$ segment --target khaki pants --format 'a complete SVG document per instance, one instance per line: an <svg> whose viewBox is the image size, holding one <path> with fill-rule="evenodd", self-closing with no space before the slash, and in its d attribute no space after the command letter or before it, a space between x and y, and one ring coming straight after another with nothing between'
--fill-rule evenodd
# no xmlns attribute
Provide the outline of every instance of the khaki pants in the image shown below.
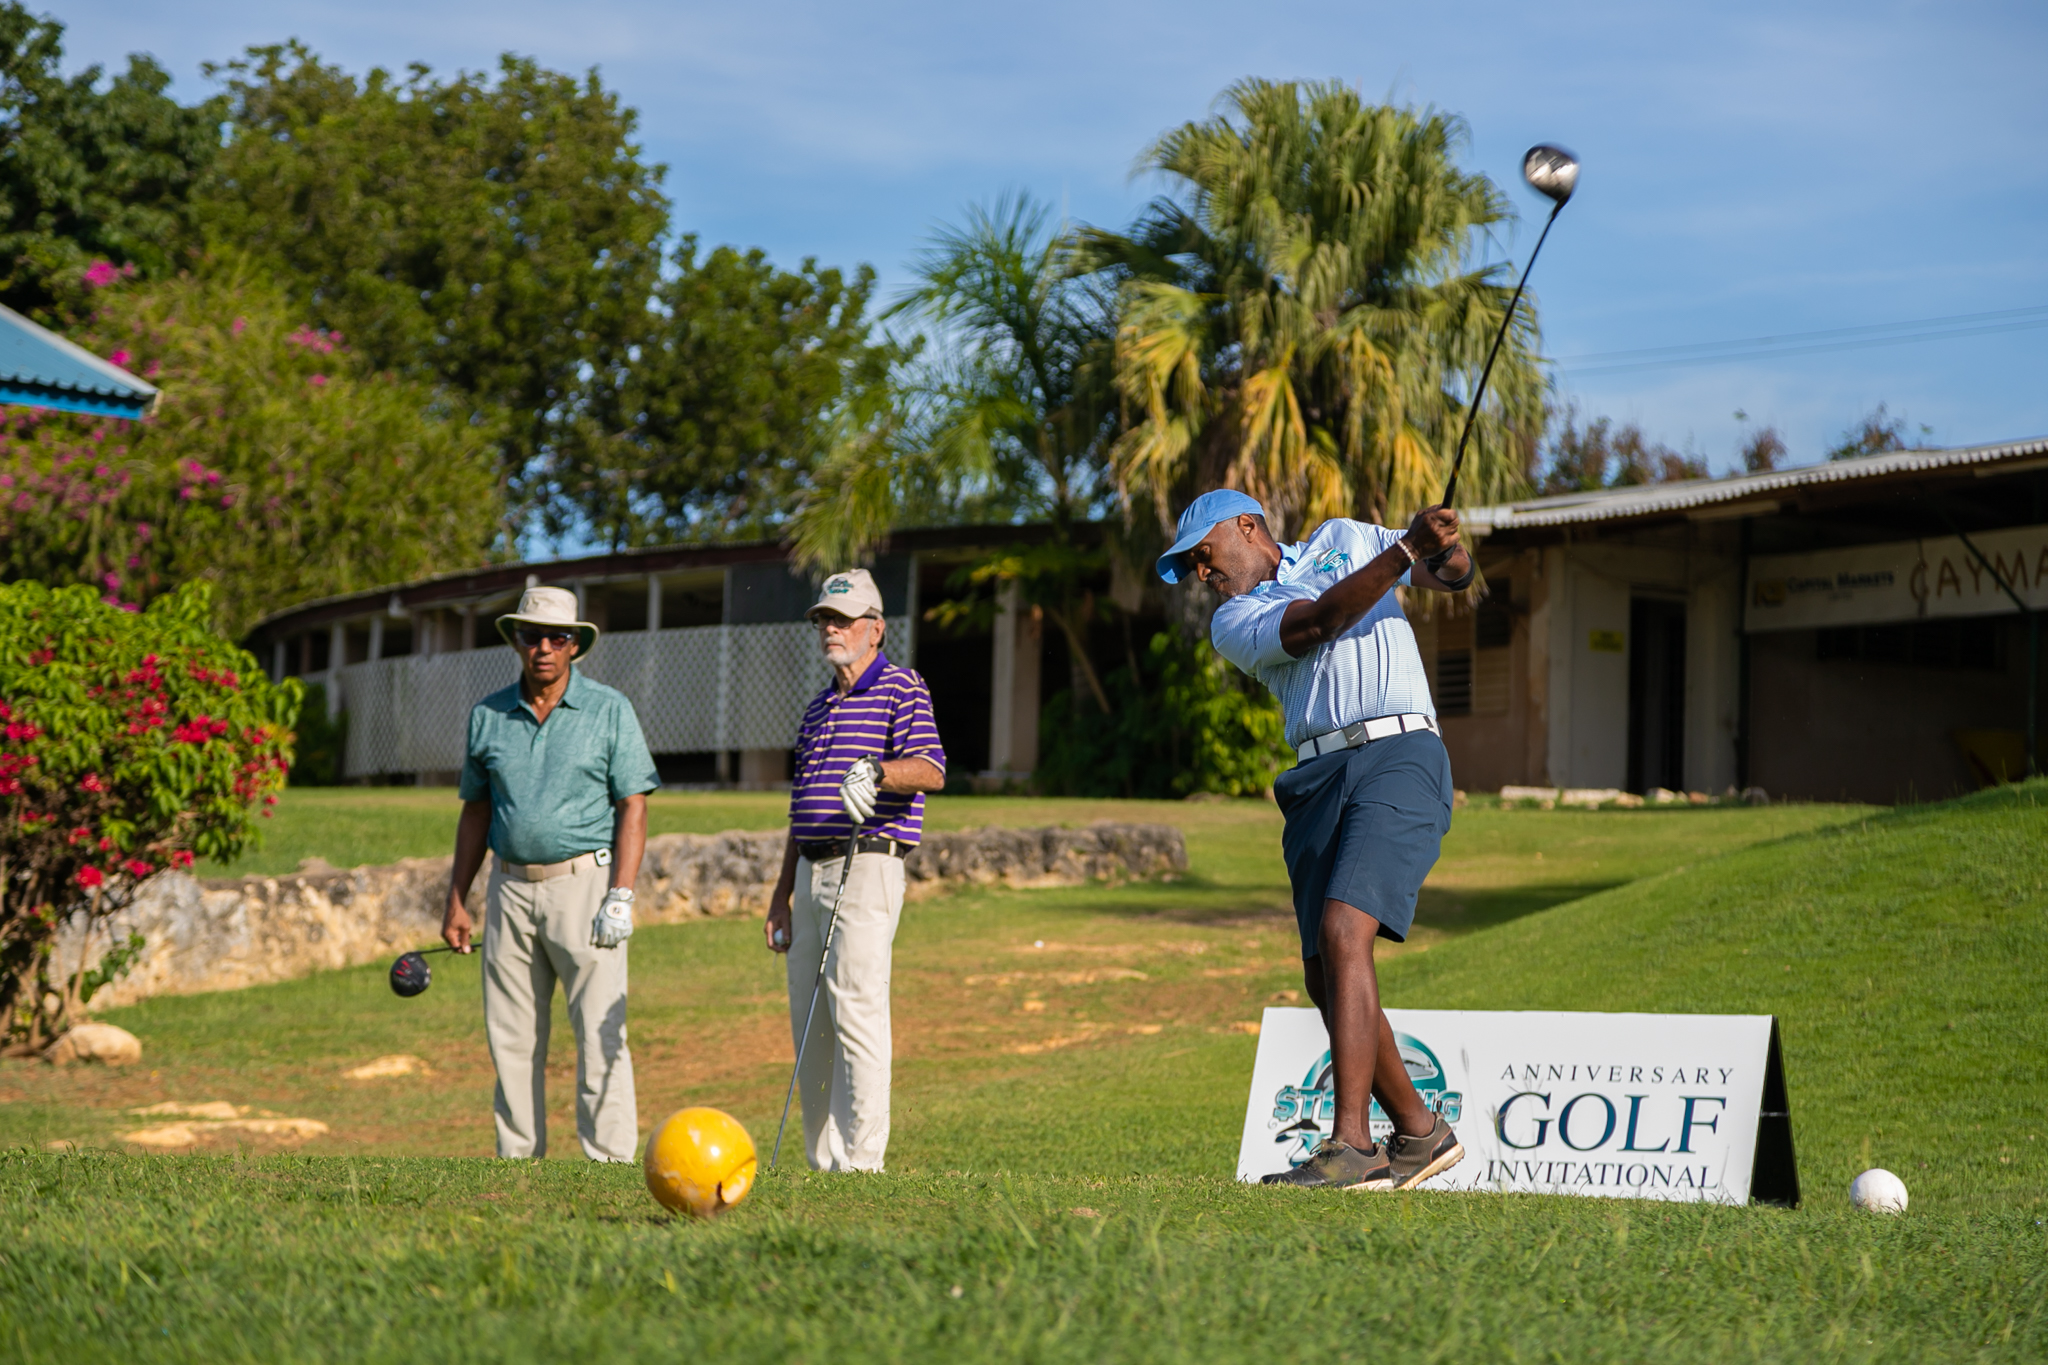
<svg viewBox="0 0 2048 1365"><path fill-rule="evenodd" d="M562 983L577 1048L577 1127L583 1150L592 1160L632 1162L638 1142L636 1098L626 1025L628 943L604 950L591 945L592 925L609 885L610 868L587 867L554 879L532 882L506 876L494 860L488 884L482 973L487 1040L498 1078L494 1104L498 1156L505 1158L537 1158L546 1155L545 1066L549 1043L552 998L557 980Z"/></svg>
<svg viewBox="0 0 2048 1365"><path fill-rule="evenodd" d="M853 859L815 1020L798 1079L807 1156L813 1169L832 1171L881 1171L889 1135L891 1066L890 978L893 942L904 898L903 860L881 853L864 853ZM786 964L793 1037L799 1044L844 858L833 858L817 863L800 859L792 903L791 945Z"/></svg>

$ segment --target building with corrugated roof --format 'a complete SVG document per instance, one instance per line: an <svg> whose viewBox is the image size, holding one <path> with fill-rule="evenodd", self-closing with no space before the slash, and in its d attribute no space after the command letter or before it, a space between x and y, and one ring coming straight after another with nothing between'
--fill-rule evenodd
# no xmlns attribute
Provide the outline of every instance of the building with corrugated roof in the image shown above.
<svg viewBox="0 0 2048 1365"><path fill-rule="evenodd" d="M342 768L344 780L452 783L462 762L466 717L474 701L517 678L517 663L493 625L529 585L544 584L572 589L601 638L578 667L632 698L665 783L767 789L786 783L795 728L805 705L831 678L803 612L816 600L814 581L789 563L785 545L765 542L655 547L544 562L495 565L301 604L259 621L247 642L274 677L294 676L321 686L330 712L348 716ZM954 593L948 578L985 551L1043 536L1041 527L993 526L901 532L885 541L871 567L884 599L887 655L927 676L952 773L995 787L1026 779L1036 766L1042 679L1065 665L1058 648L1048 652L1039 616L1012 593L997 600L992 621L937 630L923 619L923 608Z"/></svg>
<svg viewBox="0 0 2048 1365"><path fill-rule="evenodd" d="M1719 793L1756 786L1778 797L1888 801L1942 797L2021 770L2042 680L2028 662L2048 584L2048 439L1946 450L1907 451L1766 473L1543 497L1466 512L1487 588L1479 601L1414 619L1459 784ZM779 543L651 548L541 563L498 565L299 605L261 621L249 642L272 672L323 684L328 705L349 715L343 771L349 781L453 781L469 706L517 672L492 623L531 582L571 587L604 634L583 667L633 697L666 781L768 787L784 781L796 717L828 676L803 615L813 590ZM1009 526L907 531L890 538L873 565L889 619L888 654L927 675L954 772L994 785L1025 779L1037 765L1040 702L1069 681L1064 642L1014 597L1000 601L992 623L936 631L923 610L958 591L947 580L985 550L1041 536L1040 528ZM1105 581L1102 588L1147 622L1165 619L1155 586Z"/></svg>
<svg viewBox="0 0 2048 1365"><path fill-rule="evenodd" d="M2030 729L2039 763L2039 620L2048 589L2048 439L1951 449L1905 451L1757 474L1567 494L1471 510L1465 515L1490 591L1475 611L1417 623L1459 786L1483 791L1508 786L1710 792L1761 787L1774 796L1885 802L1940 798L2025 771Z"/></svg>

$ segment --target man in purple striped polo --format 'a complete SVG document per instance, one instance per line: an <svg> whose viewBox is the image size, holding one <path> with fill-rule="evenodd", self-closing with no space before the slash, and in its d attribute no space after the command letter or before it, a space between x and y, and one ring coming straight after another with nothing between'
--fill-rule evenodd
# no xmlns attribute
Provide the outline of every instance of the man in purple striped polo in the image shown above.
<svg viewBox="0 0 2048 1365"><path fill-rule="evenodd" d="M881 1171L888 1138L892 1047L889 994L892 948L904 897L904 855L921 837L923 793L943 789L946 764L926 683L916 672L893 664L881 653L885 628L881 596L868 571L857 569L829 577L809 613L836 678L808 705L798 733L791 798L791 829L764 931L771 950L785 953L792 1033L804 1060L797 1082L802 1105L806 1153L813 1169ZM857 839L825 974L825 998L807 1047L800 1039L851 832Z"/></svg>

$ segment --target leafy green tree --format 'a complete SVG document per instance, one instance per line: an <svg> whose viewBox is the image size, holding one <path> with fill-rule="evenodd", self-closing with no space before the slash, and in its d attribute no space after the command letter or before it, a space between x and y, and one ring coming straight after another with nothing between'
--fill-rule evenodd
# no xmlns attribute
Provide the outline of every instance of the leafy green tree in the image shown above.
<svg viewBox="0 0 2048 1365"><path fill-rule="evenodd" d="M503 476L515 495L537 495L589 400L591 383L616 372L645 334L667 221L661 166L643 163L633 137L637 117L592 72L579 80L507 54L494 80L466 71L442 80L417 63L401 79L379 69L358 80L294 43L250 49L246 58L208 69L226 80L228 142L196 200L207 242L251 254L276 275L315 326L345 334L373 368L443 387L496 426L501 439Z"/></svg>
<svg viewBox="0 0 2048 1365"><path fill-rule="evenodd" d="M1059 537L1107 508L1106 460L1117 431L1116 397L1112 382L1115 295L1100 280L1075 277L1068 267L1068 252L1045 207L1021 195L987 208L972 206L963 227L943 227L915 264L917 283L891 310L954 342L910 374L907 386L927 418L915 435L930 458L994 489L1016 517L1049 522Z"/></svg>
<svg viewBox="0 0 2048 1365"><path fill-rule="evenodd" d="M135 606L193 579L210 583L218 627L237 637L264 614L296 602L483 562L497 527L499 506L492 433L441 407L432 389L370 370L339 336L304 326L284 293L247 270L223 265L209 278L104 287L78 341L163 387L157 414L136 424L12 408L0 426L0 578L92 583L110 602Z"/></svg>
<svg viewBox="0 0 2048 1365"><path fill-rule="evenodd" d="M1738 457L1745 473L1771 472L1778 468L1787 454L1787 446L1776 426L1766 425L1749 433L1738 448ZM1747 412L1737 410L1734 415L1739 422L1749 421Z"/></svg>
<svg viewBox="0 0 2048 1365"><path fill-rule="evenodd" d="M1890 416L1886 403L1879 403L1874 410L1844 432L1836 446L1827 451L1829 461L1857 458L1911 448L1924 448L1920 439L1909 445L1906 439L1908 418ZM1921 438L1932 434L1932 428L1923 424L1920 428Z"/></svg>
<svg viewBox="0 0 2048 1365"><path fill-rule="evenodd" d="M183 107L165 93L171 77L148 56L131 56L126 71L110 78L96 65L67 78L61 74L63 25L12 1L0 6L0 301L18 311L47 318L67 287L97 258L135 265L146 277L172 274L191 229L190 191L218 154L221 100Z"/></svg>
<svg viewBox="0 0 2048 1365"><path fill-rule="evenodd" d="M230 859L252 842L257 811L265 813L284 784L300 693L296 679L272 685L250 657L213 632L206 586L190 584L137 614L106 603L90 588L29 582L0 585L0 1035L29 1050L74 1013L95 982L81 961L68 973L50 957L61 926L83 915L88 933L129 902L142 880L165 867L190 867L195 859ZM42 1007L48 995L61 1001L54 1014Z"/></svg>
<svg viewBox="0 0 2048 1365"><path fill-rule="evenodd" d="M1114 293L1098 278L1077 278L1068 267L1067 252L1044 207L1022 196L969 210L964 226L942 228L915 262L916 283L889 312L920 324L939 344L899 374L901 420L884 439L847 443L828 461L794 523L797 554L822 569L859 559L894 525L963 519L1043 521L1051 528L1045 544L989 556L965 574L967 585L1015 586L1066 636L1078 688L1086 688L1101 713L1111 702L1086 647L1087 628L1101 607L1090 585L1108 563L1101 549L1076 543L1075 529L1113 506L1106 462L1118 428L1113 378ZM986 611L990 599L983 594L957 602L954 611Z"/></svg>
<svg viewBox="0 0 2048 1365"><path fill-rule="evenodd" d="M1154 634L1142 658L1108 673L1104 680L1115 703L1104 711L1078 705L1076 691L1062 692L1047 702L1041 720L1042 750L1034 782L1046 792L1096 797L1179 798L1200 792L1253 797L1269 790L1276 775L1296 760L1284 740L1284 719L1273 696L1219 657L1209 646L1176 630Z"/></svg>
<svg viewBox="0 0 2048 1365"><path fill-rule="evenodd" d="M1117 343L1118 382L1133 419L1115 451L1114 472L1127 498L1151 503L1163 528L1186 496L1221 484L1242 488L1265 502L1276 534L1290 536L1333 514L1399 520L1439 496L1473 385L1511 293L1508 266L1473 264L1481 244L1513 211L1493 182L1455 165L1465 126L1450 114L1369 105L1347 86L1246 80L1227 90L1221 115L1167 132L1142 161L1177 184L1126 233L1081 233L1081 261L1120 282L1124 293ZM1524 490L1545 419L1535 309L1525 297L1495 369L1460 484L1474 502L1496 501Z"/></svg>
<svg viewBox="0 0 2048 1365"><path fill-rule="evenodd" d="M573 516L588 533L615 546L779 531L827 454L888 420L890 369L908 352L873 335L868 312L875 272L863 265L850 278L807 257L796 271L779 270L761 251L720 246L700 257L698 239L687 234L676 249L631 356L621 356L553 470L554 527L565 530Z"/></svg>
<svg viewBox="0 0 2048 1365"><path fill-rule="evenodd" d="M1551 442L1550 461L1543 478L1541 492L1552 494L1705 478L1710 475L1703 458L1680 453L1645 436L1639 425L1630 422L1616 427L1611 419L1603 416L1581 425L1575 409L1565 410L1562 428Z"/></svg>

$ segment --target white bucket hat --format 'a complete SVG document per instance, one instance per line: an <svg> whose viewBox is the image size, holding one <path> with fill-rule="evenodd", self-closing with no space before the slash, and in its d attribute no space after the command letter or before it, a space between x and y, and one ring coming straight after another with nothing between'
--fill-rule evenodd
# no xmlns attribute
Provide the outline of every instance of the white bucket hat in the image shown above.
<svg viewBox="0 0 2048 1365"><path fill-rule="evenodd" d="M819 598L806 612L806 617L813 620L820 611L829 611L847 618L881 617L885 614L882 597L869 571L857 568L832 575L821 585Z"/></svg>
<svg viewBox="0 0 2048 1365"><path fill-rule="evenodd" d="M561 588L541 586L526 588L515 611L496 618L496 628L509 645L514 643L513 632L520 624L572 629L579 639L571 661L582 658L594 644L599 632L593 623L577 619L577 599L573 592Z"/></svg>

